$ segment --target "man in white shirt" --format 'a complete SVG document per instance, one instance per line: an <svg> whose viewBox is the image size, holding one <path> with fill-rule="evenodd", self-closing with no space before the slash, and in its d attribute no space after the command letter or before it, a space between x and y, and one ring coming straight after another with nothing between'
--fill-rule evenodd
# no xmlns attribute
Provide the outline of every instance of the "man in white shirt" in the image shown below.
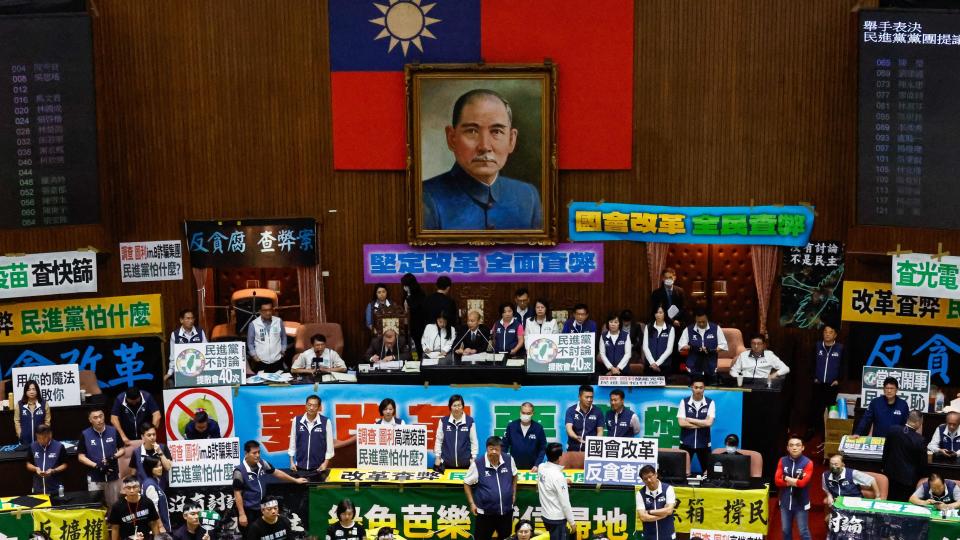
<svg viewBox="0 0 960 540"><path fill-rule="evenodd" d="M326 337L322 334L316 334L310 338L311 348L302 352L294 362L291 372L296 375L311 375L319 379L323 374L335 372L343 373L348 370L346 364L335 350L326 348Z"/></svg>
<svg viewBox="0 0 960 540"><path fill-rule="evenodd" d="M173 377L175 365L174 344L199 343L206 343L207 339L203 330L195 326L195 317L192 309L185 309L180 312L179 317L180 327L171 333L169 343L169 364L167 373L164 378L165 382Z"/></svg>
<svg viewBox="0 0 960 540"><path fill-rule="evenodd" d="M658 478L656 470L650 465L644 465L639 472L644 485L636 493L636 505L638 516L638 521L642 522L642 531L644 540L669 540L675 538L674 511L676 504L676 495L673 487L663 482Z"/></svg>
<svg viewBox="0 0 960 540"><path fill-rule="evenodd" d="M273 316L274 305L272 301L268 300L262 303L259 310L260 315L248 325L247 338L247 349L251 371L274 373L283 370L282 358L287 346L287 338L283 322L279 317Z"/></svg>
<svg viewBox="0 0 960 540"><path fill-rule="evenodd" d="M321 400L318 395L310 395L305 401L305 414L297 416L292 420L288 452L291 470L305 472L326 470L334 454L333 424L330 419L320 414Z"/></svg>
<svg viewBox="0 0 960 540"><path fill-rule="evenodd" d="M680 448L689 454L692 464L694 456L698 459L701 471L706 471L711 450L711 429L716 416L716 403L710 398L705 396L705 382L702 376L694 375L691 384L691 396L680 400L677 416L680 427Z"/></svg>
<svg viewBox="0 0 960 540"><path fill-rule="evenodd" d="M541 516L544 524L550 535L550 540L566 540L568 535L568 526L575 530L576 524L569 497L568 482L563 472L563 466L559 465L559 460L563 452L561 443L553 442L546 445L546 461L538 467L538 492L541 509Z"/></svg>
<svg viewBox="0 0 960 540"><path fill-rule="evenodd" d="M736 359L730 371L730 375L734 377L755 378L767 378L772 379L784 376L790 372L790 368L784 363L772 352L766 349L766 342L764 336L757 334L751 340L750 349L741 353Z"/></svg>
<svg viewBox="0 0 960 540"><path fill-rule="evenodd" d="M940 425L935 429L927 448L929 453L936 455L950 457L955 457L960 449L960 412L954 411L947 412L945 423Z"/></svg>
<svg viewBox="0 0 960 540"><path fill-rule="evenodd" d="M717 324L709 321L705 309L699 308L694 312L696 322L682 331L678 343L678 350L687 355L686 364L691 375L704 375L709 384L715 379L718 360L718 351L728 351L728 345L722 330Z"/></svg>

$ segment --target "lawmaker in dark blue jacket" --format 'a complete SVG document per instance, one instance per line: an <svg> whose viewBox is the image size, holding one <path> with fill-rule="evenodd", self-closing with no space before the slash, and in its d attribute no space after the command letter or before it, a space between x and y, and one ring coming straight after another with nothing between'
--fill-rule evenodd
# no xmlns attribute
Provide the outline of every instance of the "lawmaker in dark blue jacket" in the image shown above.
<svg viewBox="0 0 960 540"><path fill-rule="evenodd" d="M499 175L516 146L518 131L512 124L512 110L508 101L496 92L484 89L474 89L460 96L454 105L451 125L445 128L446 141L457 162L450 171L425 181L422 186L423 230L480 230L541 229L543 220L540 194L533 184Z"/></svg>
<svg viewBox="0 0 960 540"><path fill-rule="evenodd" d="M910 410L906 401L897 396L899 385L897 379L888 376L884 381L883 390L884 394L883 398L877 397L872 400L867 408L863 417L859 422L854 432L857 435L868 435L872 425L873 429L872 433L877 436L885 436L891 427L905 425Z"/></svg>
<svg viewBox="0 0 960 540"><path fill-rule="evenodd" d="M520 418L509 423L502 440L503 452L512 455L519 469L529 469L536 473L538 465L544 461L547 442L543 426L539 423L532 420L534 412L534 405L530 402L524 402L520 408Z"/></svg>

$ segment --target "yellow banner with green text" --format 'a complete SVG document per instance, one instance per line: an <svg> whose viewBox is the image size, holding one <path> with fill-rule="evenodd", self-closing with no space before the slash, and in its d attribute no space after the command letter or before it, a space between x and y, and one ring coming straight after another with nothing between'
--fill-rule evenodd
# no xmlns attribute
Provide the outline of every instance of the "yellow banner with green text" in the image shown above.
<svg viewBox="0 0 960 540"><path fill-rule="evenodd" d="M163 333L161 296L157 294L144 295L29 302L0 306L0 345L90 338L121 337L141 335L158 335Z"/></svg>

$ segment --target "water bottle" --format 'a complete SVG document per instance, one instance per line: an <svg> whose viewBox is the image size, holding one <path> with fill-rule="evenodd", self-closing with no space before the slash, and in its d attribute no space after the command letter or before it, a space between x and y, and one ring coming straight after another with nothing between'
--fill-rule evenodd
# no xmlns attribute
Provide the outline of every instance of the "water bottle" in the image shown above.
<svg viewBox="0 0 960 540"><path fill-rule="evenodd" d="M936 394L935 405L935 412L941 412L944 407L945 397L942 391L939 388Z"/></svg>
<svg viewBox="0 0 960 540"><path fill-rule="evenodd" d="M64 487L62 483L59 487L58 492L58 497L61 499L65 498L64 497Z"/></svg>
<svg viewBox="0 0 960 540"><path fill-rule="evenodd" d="M840 419L847 419L848 417L847 404L845 398L841 397L837 397L837 404L838 414Z"/></svg>

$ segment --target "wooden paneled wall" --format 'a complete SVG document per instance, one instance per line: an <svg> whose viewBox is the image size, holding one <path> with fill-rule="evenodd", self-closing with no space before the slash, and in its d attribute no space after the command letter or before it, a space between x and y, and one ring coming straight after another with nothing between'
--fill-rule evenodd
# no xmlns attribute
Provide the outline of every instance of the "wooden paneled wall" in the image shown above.
<svg viewBox="0 0 960 540"><path fill-rule="evenodd" d="M110 253L99 276L103 294L162 293L170 323L178 308L194 305L193 281L121 285L116 254L118 241L181 238L183 219L312 216L319 220L328 318L344 323L348 355L357 354L364 338L360 315L371 290L362 282L361 257L363 243L405 242L404 174L400 172L341 172L333 170L326 4L323 0L170 0L163 2L93 1L100 169L104 212L101 224L0 234L0 252L49 251L91 245ZM960 253L960 237L936 231L855 227L853 218L856 144L855 0L753 1L643 0L636 7L635 156L633 171L563 171L560 176L560 201L597 200L667 204L730 204L811 202L818 210L815 239L844 239L852 251L887 251L897 241L916 250L935 249L937 240L948 240L944 247ZM588 302L595 314L627 306L643 314L648 293L644 245L613 242L607 245L605 284L531 286L533 296L545 295L563 303L578 299ZM502 299L509 299L513 285L494 285Z"/></svg>

